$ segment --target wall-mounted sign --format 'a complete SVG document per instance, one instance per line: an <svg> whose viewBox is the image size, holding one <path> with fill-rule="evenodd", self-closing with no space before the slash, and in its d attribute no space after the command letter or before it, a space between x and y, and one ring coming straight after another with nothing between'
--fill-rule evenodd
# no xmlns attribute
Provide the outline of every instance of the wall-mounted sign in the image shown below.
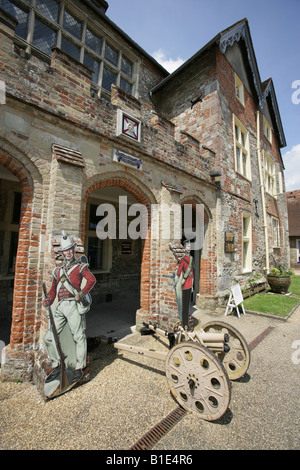
<svg viewBox="0 0 300 470"><path fill-rule="evenodd" d="M128 154L120 151L116 149L114 149L113 157L113 161L120 163L122 163L128 166L134 167L139 170L142 170L142 160L138 158Z"/></svg>
<svg viewBox="0 0 300 470"><path fill-rule="evenodd" d="M233 253L234 251L235 246L234 243L234 235L233 233L225 232L225 253Z"/></svg>
<svg viewBox="0 0 300 470"><path fill-rule="evenodd" d="M134 141L139 143L141 139L141 122L137 119L125 113L121 110L119 108L117 118L118 119L117 126L117 135L121 135L125 136Z"/></svg>
<svg viewBox="0 0 300 470"><path fill-rule="evenodd" d="M131 254L132 250L132 246L131 242L122 242L122 254Z"/></svg>

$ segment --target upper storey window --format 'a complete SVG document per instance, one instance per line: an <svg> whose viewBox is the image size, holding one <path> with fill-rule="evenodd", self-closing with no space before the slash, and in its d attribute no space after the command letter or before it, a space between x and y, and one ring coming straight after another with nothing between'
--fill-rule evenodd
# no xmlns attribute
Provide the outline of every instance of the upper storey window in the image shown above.
<svg viewBox="0 0 300 470"><path fill-rule="evenodd" d="M235 95L236 97L240 102L244 107L244 87L243 83L240 79L236 73L235 75Z"/></svg>
<svg viewBox="0 0 300 470"><path fill-rule="evenodd" d="M272 132L271 127L267 119L264 117L263 127L263 131L265 136L272 145Z"/></svg>
<svg viewBox="0 0 300 470"><path fill-rule="evenodd" d="M249 134L248 132L237 118L234 115L233 119L234 135L235 161L235 165L236 171L247 179L251 180L251 165L250 161L249 140Z"/></svg>
<svg viewBox="0 0 300 470"><path fill-rule="evenodd" d="M0 6L18 20L18 24L16 28L16 41L25 48L28 53L40 53L46 58L51 55L51 47L56 46L64 51L73 58L82 63L92 70L92 81L99 94L109 99L111 90L111 85L115 84L128 93L136 96L137 88L138 65L136 58L132 56L130 52L124 52L121 47L111 41L95 23L90 22L90 18L82 12L72 9L71 5L63 0L0 0Z"/></svg>

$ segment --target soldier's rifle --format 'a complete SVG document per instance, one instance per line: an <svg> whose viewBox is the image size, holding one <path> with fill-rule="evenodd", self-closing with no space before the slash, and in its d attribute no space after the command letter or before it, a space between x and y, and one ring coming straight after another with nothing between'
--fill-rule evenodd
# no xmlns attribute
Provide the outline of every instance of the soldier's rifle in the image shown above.
<svg viewBox="0 0 300 470"><path fill-rule="evenodd" d="M60 359L60 392L61 392L67 388L70 384L65 364L65 357L62 349L61 346L54 319L51 307L50 308L50 304L47 308L49 316L52 331L56 346ZM47 292L45 283L42 284L45 299L49 299Z"/></svg>

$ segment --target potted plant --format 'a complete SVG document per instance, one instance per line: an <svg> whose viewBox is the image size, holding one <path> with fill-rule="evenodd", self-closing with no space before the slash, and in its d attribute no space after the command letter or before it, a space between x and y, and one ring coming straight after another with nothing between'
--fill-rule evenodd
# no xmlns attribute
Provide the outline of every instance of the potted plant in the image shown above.
<svg viewBox="0 0 300 470"><path fill-rule="evenodd" d="M293 273L289 270L286 270L283 266L279 264L277 267L272 268L267 276L267 280L272 292L281 293L286 293L291 283L291 279L290 275Z"/></svg>

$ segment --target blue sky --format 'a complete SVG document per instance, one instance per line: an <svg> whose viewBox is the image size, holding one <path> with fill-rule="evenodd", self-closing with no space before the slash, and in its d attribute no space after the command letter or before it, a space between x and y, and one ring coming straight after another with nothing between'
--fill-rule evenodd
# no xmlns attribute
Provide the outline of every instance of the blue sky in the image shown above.
<svg viewBox="0 0 300 470"><path fill-rule="evenodd" d="M287 190L300 189L300 34L299 30L300 0L250 0L246 2L239 0L132 0L128 2L121 0L108 0L109 5L107 16L114 22L149 54L154 56L169 72L187 60L217 34L243 18L248 19L256 57L262 81L271 77L273 80L281 117L287 142L287 146L281 150L285 166L285 177Z"/></svg>

